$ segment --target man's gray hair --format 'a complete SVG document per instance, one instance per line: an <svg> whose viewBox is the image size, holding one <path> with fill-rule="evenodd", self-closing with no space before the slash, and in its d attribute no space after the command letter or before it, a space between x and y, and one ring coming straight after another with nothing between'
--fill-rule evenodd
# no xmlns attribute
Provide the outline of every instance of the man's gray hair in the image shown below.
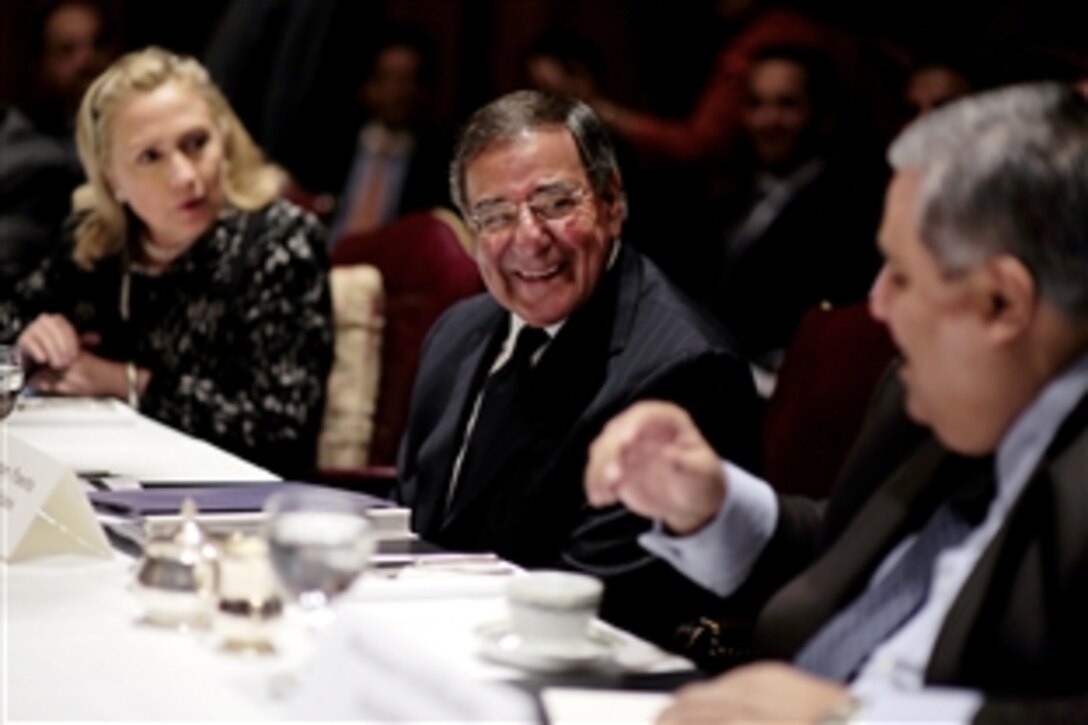
<svg viewBox="0 0 1088 725"><path fill-rule="evenodd" d="M1051 82L1009 87L959 100L913 123L893 142L887 157L895 170L920 174L918 217L921 238L947 273L959 272L997 255L1010 255L1022 261L1034 276L1040 295L1073 320L1088 319L1088 100L1069 87Z"/></svg>
<svg viewBox="0 0 1088 725"><path fill-rule="evenodd" d="M471 162L491 147L513 139L524 132L551 126L565 128L569 131L577 147L582 164L595 194L606 199L612 192L612 181L621 177L613 145L605 125L588 105L576 99L534 90L523 90L507 94L482 107L471 116L458 137L450 169L450 185L451 197L466 219L470 216L465 188L466 169Z"/></svg>

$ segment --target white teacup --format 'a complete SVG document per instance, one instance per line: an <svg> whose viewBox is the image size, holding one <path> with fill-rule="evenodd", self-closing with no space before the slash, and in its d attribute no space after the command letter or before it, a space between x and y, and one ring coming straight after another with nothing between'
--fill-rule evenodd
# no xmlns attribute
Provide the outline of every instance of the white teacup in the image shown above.
<svg viewBox="0 0 1088 725"><path fill-rule="evenodd" d="M513 630L528 648L559 650L586 644L589 623L597 613L603 590L602 582L589 575L560 571L536 571L511 579L506 588L507 601Z"/></svg>

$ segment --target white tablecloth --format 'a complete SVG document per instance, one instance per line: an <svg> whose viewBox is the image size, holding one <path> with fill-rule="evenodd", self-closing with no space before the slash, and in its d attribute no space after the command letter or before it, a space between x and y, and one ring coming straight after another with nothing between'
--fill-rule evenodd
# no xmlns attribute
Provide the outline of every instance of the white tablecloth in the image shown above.
<svg viewBox="0 0 1088 725"><path fill-rule="evenodd" d="M7 420L7 434L44 451L79 472L98 472L131 477L144 482L187 480L206 482L277 481L274 474L212 445L165 426L115 401L101 401L31 398Z"/></svg>
<svg viewBox="0 0 1088 725"><path fill-rule="evenodd" d="M289 718L288 704L274 694L286 675L303 673L314 644L311 637L288 617L280 627L279 650L273 655L233 654L220 649L214 630L187 633L141 625L138 604L128 591L135 561L116 553L110 561L61 556L0 566L0 709L0 721L61 720L108 720L263 721ZM23 411L11 417L7 433L40 448L78 471L96 470L131 476L139 480L270 481L275 475L117 405L83 410L92 419L60 416L51 421L43 411ZM502 592L507 576L427 571L410 571L392 580L365 577L340 602L341 620L359 616L379 623L391 633L462 675L478 679L515 678L523 673L479 658L474 628L506 615ZM691 665L623 634L625 643L619 660L641 671L667 671Z"/></svg>
<svg viewBox="0 0 1088 725"><path fill-rule="evenodd" d="M64 557L0 567L6 640L2 671L8 706L6 717L12 720L184 720L251 721L289 718L288 705L274 695L285 674L302 675L313 645L310 635L288 616L280 627L278 652L268 655L230 653L221 649L214 630L187 633L141 625L138 604L127 591L134 562L119 555L109 562ZM518 678L524 673L480 658L474 628L507 615L501 592L506 577L435 572L393 581L363 578L338 607L340 618L361 617L373 622L458 675L486 680ZM682 669L688 664L630 636L620 635L626 640L618 658L633 670L649 672ZM433 586L429 595L421 595L421 585L430 576ZM403 587L404 597L396 597L396 588Z"/></svg>

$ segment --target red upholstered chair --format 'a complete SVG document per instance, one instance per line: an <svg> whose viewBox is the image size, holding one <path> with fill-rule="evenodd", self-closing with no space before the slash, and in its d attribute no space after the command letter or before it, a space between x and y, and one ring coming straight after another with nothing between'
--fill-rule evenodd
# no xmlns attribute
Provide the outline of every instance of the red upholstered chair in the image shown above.
<svg viewBox="0 0 1088 725"><path fill-rule="evenodd" d="M763 424L764 477L781 493L801 494L819 498L829 494L845 458L859 431L874 386L895 355L896 350L885 327L870 316L866 302L837 308L821 307L810 309L803 318L787 348L774 393L768 405Z"/></svg>
<svg viewBox="0 0 1088 725"><path fill-rule="evenodd" d="M469 252L470 241L467 231L456 216L445 210L409 214L383 227L364 233L347 235L336 242L331 255L332 266L367 264L377 268L381 275L384 294L384 330L382 335L380 376L368 466L387 467L394 465L398 443L407 421L409 403L424 337L439 315L454 302L482 291L483 285L476 265ZM321 470L321 477L328 481L346 483L361 473L373 474L372 469L368 471ZM392 468L385 468L384 474L392 474Z"/></svg>

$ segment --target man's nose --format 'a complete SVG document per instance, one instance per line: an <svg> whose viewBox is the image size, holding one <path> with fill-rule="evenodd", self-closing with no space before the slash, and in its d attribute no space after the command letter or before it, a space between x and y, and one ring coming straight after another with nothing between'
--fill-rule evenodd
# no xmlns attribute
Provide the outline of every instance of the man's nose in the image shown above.
<svg viewBox="0 0 1088 725"><path fill-rule="evenodd" d="M515 244L524 248L538 248L548 242L548 234L544 224L534 213L528 204L522 203L518 207L513 230L513 239Z"/></svg>

